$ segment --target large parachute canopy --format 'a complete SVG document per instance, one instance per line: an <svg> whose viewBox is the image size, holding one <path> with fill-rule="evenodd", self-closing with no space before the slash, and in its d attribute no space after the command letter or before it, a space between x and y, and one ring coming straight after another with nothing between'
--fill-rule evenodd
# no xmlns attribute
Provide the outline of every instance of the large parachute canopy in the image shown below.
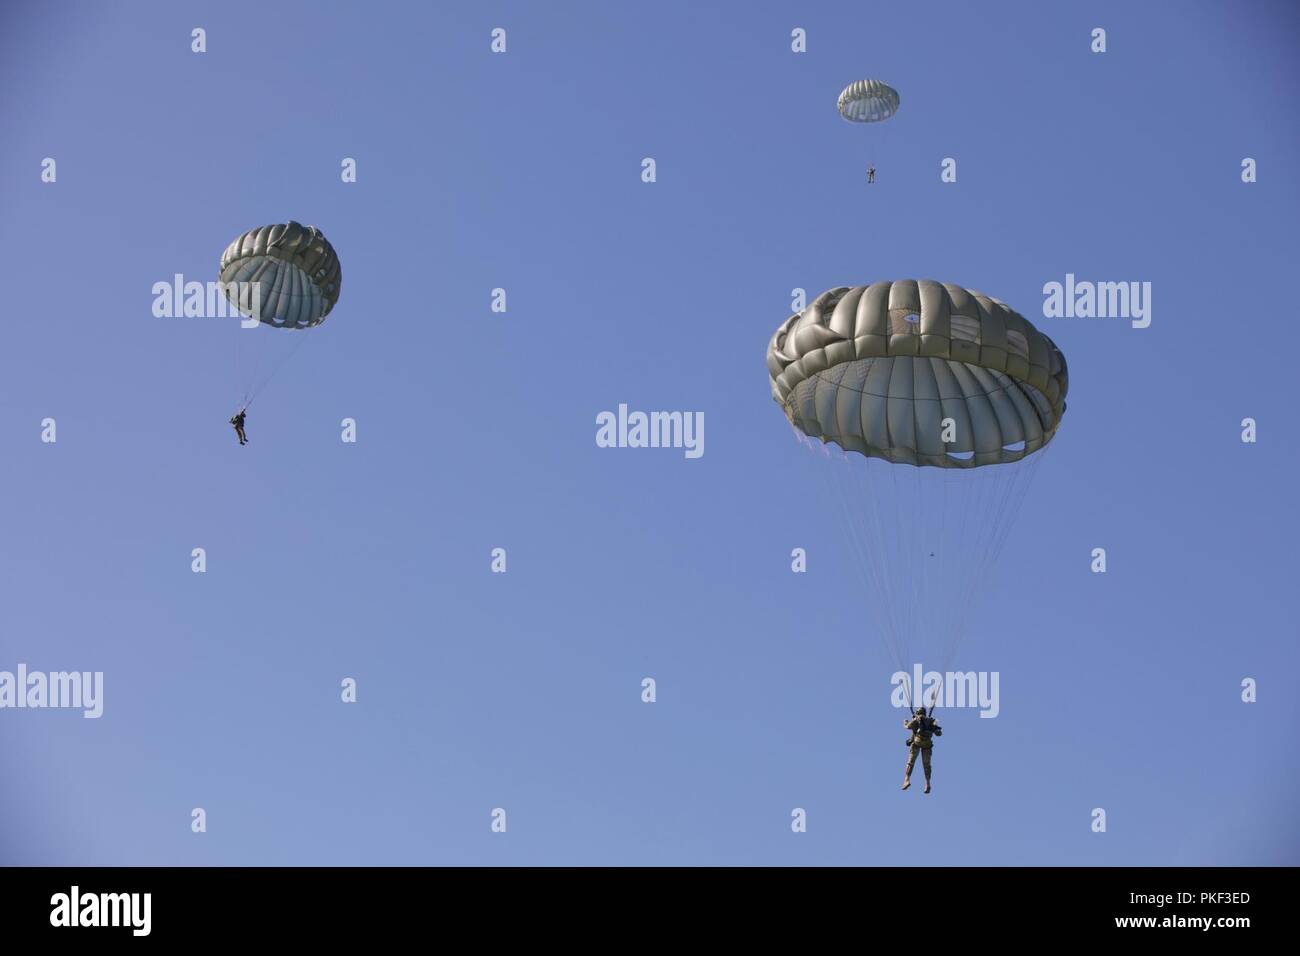
<svg viewBox="0 0 1300 956"><path fill-rule="evenodd" d="M846 120L865 123L882 121L891 118L897 111L900 103L897 91L883 82L873 79L865 79L851 83L839 95L837 106L841 116Z"/></svg>
<svg viewBox="0 0 1300 956"><path fill-rule="evenodd" d="M286 223L263 226L245 232L227 247L220 259L220 277L225 295L241 313L252 317L256 306L260 323L278 328L303 329L314 327L324 320L337 302L341 286L341 269L335 250L316 226L304 226L292 220Z"/></svg>
<svg viewBox="0 0 1300 956"><path fill-rule="evenodd" d="M988 578L1008 538L1012 521L1064 413L1069 380L1065 358L1052 340L1002 302L955 285L909 280L830 289L780 325L769 341L766 358L771 390L802 444L813 451L819 478L798 501L820 502L844 529L867 596L843 595L837 606L861 608L868 628L882 639L900 673L948 671L978 596L997 592ZM1012 602L998 616L1013 621L1024 611ZM921 703L919 689L908 686L911 704Z"/></svg>
<svg viewBox="0 0 1300 956"><path fill-rule="evenodd" d="M817 297L802 313L790 316L777 330L768 345L767 362L773 395L797 430L870 457L918 465L960 468L1015 461L1043 447L1052 437L1064 411L1068 377L1064 356L1051 340L1002 302L957 286L925 280L909 280L830 290ZM955 424L954 440L945 442L942 424L948 418Z"/></svg>

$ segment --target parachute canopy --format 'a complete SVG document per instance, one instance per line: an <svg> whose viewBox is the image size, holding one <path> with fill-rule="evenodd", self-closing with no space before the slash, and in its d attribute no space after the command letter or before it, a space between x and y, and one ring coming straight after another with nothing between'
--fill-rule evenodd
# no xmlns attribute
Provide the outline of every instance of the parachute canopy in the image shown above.
<svg viewBox="0 0 1300 956"><path fill-rule="evenodd" d="M908 280L832 289L818 296L803 312L789 317L774 333L766 354L772 394L796 430L869 457L921 466L964 468L1017 461L1045 446L1054 435L1064 411L1069 376L1064 356L1051 340L1003 303L957 286L926 280Z"/></svg>
<svg viewBox="0 0 1300 956"><path fill-rule="evenodd" d="M291 221L252 229L235 239L221 255L220 277L225 295L242 314L259 318L260 323L278 328L301 329L314 327L324 320L338 300L341 286L341 268L334 249L319 229Z"/></svg>
<svg viewBox="0 0 1300 956"><path fill-rule="evenodd" d="M846 120L865 123L882 121L890 118L897 112L900 101L897 91L879 80L865 79L853 82L843 90L839 96L837 106L841 115Z"/></svg>

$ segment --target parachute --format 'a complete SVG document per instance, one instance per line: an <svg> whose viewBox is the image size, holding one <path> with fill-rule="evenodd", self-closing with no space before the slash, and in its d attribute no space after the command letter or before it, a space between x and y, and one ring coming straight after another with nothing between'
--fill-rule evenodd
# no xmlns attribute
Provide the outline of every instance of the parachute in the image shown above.
<svg viewBox="0 0 1300 956"><path fill-rule="evenodd" d="M837 107L841 116L848 121L864 123L878 122L891 118L898 110L900 101L898 92L880 80L865 79L851 83L840 93L837 103Z"/></svg>
<svg viewBox="0 0 1300 956"><path fill-rule="evenodd" d="M254 332L262 333L263 329L287 330L296 334L291 346L273 348L260 339L253 350L242 327L236 345L236 361L240 383L240 408L244 409L303 343L302 333L322 323L337 303L341 287L341 268L335 249L316 226L304 226L292 220L286 223L263 226L245 232L231 243L221 255L219 277L223 294L241 314L259 320Z"/></svg>
<svg viewBox="0 0 1300 956"><path fill-rule="evenodd" d="M952 468L1016 461L1044 446L1054 434L1064 410L1068 379L1064 357L1051 340L1002 302L959 287L931 281L909 280L830 290L779 327L768 345L767 360L772 392L794 426L809 435L866 455L896 462ZM943 440L940 422L951 417L956 426L952 441Z"/></svg>
<svg viewBox="0 0 1300 956"><path fill-rule="evenodd" d="M907 673L915 664L947 672L968 622L969 612L1008 537L1011 523L1064 413L1069 373L1063 354L1050 339L1004 303L958 286L922 279L830 289L780 325L768 343L767 362L771 391L803 444L819 452L828 498L835 501L866 588L875 625L899 669Z"/></svg>
<svg viewBox="0 0 1300 956"><path fill-rule="evenodd" d="M875 124L889 119L895 115L899 107L899 96L896 90L881 81L873 79L863 79L850 84L840 93L837 103L838 111L844 119L854 123ZM867 181L874 182L874 170L878 141L884 141L883 130L874 128L869 140L869 152L871 172Z"/></svg>
<svg viewBox="0 0 1300 956"><path fill-rule="evenodd" d="M288 223L264 226L245 232L228 246L220 259L220 281L225 284L222 292L243 314L253 317L256 309L260 322L279 328L300 329L313 327L323 321L338 301L341 283L341 271L338 258L331 244L315 226L304 227L291 219ZM260 294L260 303L254 300L254 291Z"/></svg>

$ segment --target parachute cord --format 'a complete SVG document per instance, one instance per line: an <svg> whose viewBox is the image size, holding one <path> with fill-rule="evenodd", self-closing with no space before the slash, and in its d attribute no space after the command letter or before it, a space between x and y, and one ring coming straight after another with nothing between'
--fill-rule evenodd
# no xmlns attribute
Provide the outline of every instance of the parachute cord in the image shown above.
<svg viewBox="0 0 1300 956"><path fill-rule="evenodd" d="M923 587L924 566L919 559L924 547L927 509L921 506L921 476L919 466L908 465L911 470L912 495L908 503L909 509L908 517L909 523L919 523L919 540L914 536L909 556L909 573L912 585L912 599L909 605L909 613L911 620L910 632L913 636L913 648L921 646L919 638L924 624L924 608L920 607Z"/></svg>
<svg viewBox="0 0 1300 956"><path fill-rule="evenodd" d="M952 476L947 473L953 469L949 467L940 477L940 503L939 526L935 530L935 542L932 546L935 554L937 570L936 590L940 597L935 601L931 627L941 630L948 626L949 608L942 596L953 591L954 572L954 557L945 546L946 530L953 519L948 516L949 486L952 482Z"/></svg>
<svg viewBox="0 0 1300 956"><path fill-rule="evenodd" d="M981 555L995 528L994 505L998 499L997 491L999 487L997 466L989 466L990 474L976 467L962 480L974 483L972 500L963 518L960 542L973 542L975 547L966 552L954 544L954 550L961 552L953 564L960 564L962 573L953 575L948 599L944 600L944 633L934 645L942 653L938 663L941 673L949 669L953 655L965 632L967 624L967 610L977 582L981 577L982 562ZM973 513L974 523L967 535L968 518Z"/></svg>
<svg viewBox="0 0 1300 956"><path fill-rule="evenodd" d="M1007 481L1001 482L992 527L992 533L987 543L984 558L977 563L977 572L969 583L968 593L962 602L960 620L946 654L943 670L948 670L967 626L975 592L988 577L991 568L997 565L1025 499L1050 445L1050 441L1026 460L1010 465L1014 472Z"/></svg>
<svg viewBox="0 0 1300 956"><path fill-rule="evenodd" d="M850 543L860 570L874 593L875 605L873 610L881 628L881 634L890 653L900 670L904 669L901 648L900 622L895 615L895 609L888 599L887 576L878 564L870 543L876 532L870 528L865 514L859 514L851 502L855 499L861 500L862 494L859 480L855 473L854 463L847 453L841 453L839 462L834 467L843 467L844 484L837 483L836 489L840 496L841 509L847 520ZM865 471L868 477L871 471L868 466ZM868 489L867 497L873 497Z"/></svg>
<svg viewBox="0 0 1300 956"><path fill-rule="evenodd" d="M871 484L867 491L871 507L871 515L875 523L875 544L867 546L868 554L878 557L880 568L877 600L881 607L895 622L897 638L894 656L900 671L906 672L911 663L911 642L905 617L906 608L901 606L891 585L891 577L896 579L900 565L899 538L888 518L898 515L897 495L885 489L882 475L886 472L890 475L890 483L896 490L896 473L892 463L868 460L863 463Z"/></svg>
<svg viewBox="0 0 1300 956"><path fill-rule="evenodd" d="M278 373L301 349L307 338L315 337L305 334L315 329L296 329L289 333L299 337L292 347L275 362L260 382L245 389L241 409L246 410L260 393Z"/></svg>
<svg viewBox="0 0 1300 956"><path fill-rule="evenodd" d="M982 565L981 552L990 537L995 526L995 505L999 497L999 479L1004 476L995 471L998 466L985 466L992 471L981 471L979 467L972 469L971 479L978 482L971 537L976 546L967 556L968 564L963 579L955 590L951 608L952 621L944 644L944 655L940 662L942 670L947 671L968 625L968 608L976 589L976 582L980 579Z"/></svg>
<svg viewBox="0 0 1300 956"><path fill-rule="evenodd" d="M242 386L242 366L240 353L239 340L232 338L232 344L234 353L235 380L237 389Z"/></svg>
<svg viewBox="0 0 1300 956"><path fill-rule="evenodd" d="M979 468L974 469L973 478L979 481L972 539L976 544L975 550L968 555L969 566L953 600L951 629L947 635L940 664L942 672L947 672L969 625L970 610L987 566L988 545L996 532L1000 507L1009 476L1001 465L983 466L989 470L982 473Z"/></svg>
<svg viewBox="0 0 1300 956"><path fill-rule="evenodd" d="M875 529L879 523L874 511L861 506L864 497L874 502L883 496L870 488L874 472L870 465L874 463L863 458L865 474L860 476L852 455L837 449L833 453L827 443L818 443L794 430L797 439L809 449L820 452L827 460L824 467L818 469L824 482L833 486L833 495L838 498L838 509L843 519L840 523L848 538L849 547L861 581L865 582L870 592L871 612L876 620L880 640L899 671L905 673L904 642L900 633L901 623L897 601L890 600L889 577L878 561L875 544L884 539L883 533ZM879 557L880 561L888 560L887 552Z"/></svg>
<svg viewBox="0 0 1300 956"><path fill-rule="evenodd" d="M251 335L257 325L246 327L242 324L247 318L242 315L237 315L234 336L236 375L236 381L239 397L237 411L246 410L251 399L257 367L256 354L248 344L250 340L241 336L246 333Z"/></svg>
<svg viewBox="0 0 1300 956"><path fill-rule="evenodd" d="M889 492L872 495L873 509L880 522L884 548L881 559L882 565L885 569L884 588L881 598L892 610L896 611L899 622L901 650L900 655L903 668L908 664L915 642L908 628L908 609L898 599L891 585L891 574L896 581L902 567L902 546L901 517L902 511L898 489L897 470L893 463L886 463L890 466L875 469L876 473L887 472L890 480ZM870 475L870 461L867 471Z"/></svg>

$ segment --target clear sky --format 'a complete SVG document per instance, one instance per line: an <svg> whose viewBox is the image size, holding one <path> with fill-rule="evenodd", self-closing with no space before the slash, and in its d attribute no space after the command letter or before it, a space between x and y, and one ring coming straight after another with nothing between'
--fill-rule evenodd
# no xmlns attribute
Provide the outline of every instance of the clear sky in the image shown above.
<svg viewBox="0 0 1300 956"><path fill-rule="evenodd" d="M0 862L29 864L1300 864L1296 590L1296 410L1297 13L1292 3L1035 3L6 3L0 11L0 255L6 286L0 377L0 669L104 671L104 715L0 709ZM1051 335L1071 362L1070 405L955 664L1001 674L1001 714L946 713L932 796L898 790L905 754L875 617L811 466L769 393L763 350L796 290L904 278L937 278L1001 298ZM251 407L245 449L226 425L236 397L233 329L213 319L155 319L150 286L175 274L215 280L220 251L246 228L293 219L323 228L344 271L340 304ZM595 416L616 407L704 412L706 453L597 448ZM1091 280L1152 282L1152 322L1042 318L1043 285L1069 273ZM878 183L862 181L868 133L836 116L836 94L862 76L890 82L903 102L877 151ZM339 703L343 678L358 680L358 704ZM489 573L494 547L508 549L508 573ZM507 30L508 53L489 52L491 28ZM794 547L808 549L809 573L790 572ZM1258 183L1241 183L1242 157L1258 160ZM1259 702L1240 702L1242 679L1259 681ZM1240 441L1242 418L1258 420L1258 443ZM958 182L939 182L944 157L958 160ZM792 808L808 811L808 833L791 833ZM508 833L489 832L494 807L507 810ZM1107 549L1108 573L1089 572L1095 547ZM340 442L341 419L357 420L358 442ZM343 158L357 160L358 183L340 182ZM495 287L507 289L508 313L489 311ZM192 28L206 29L208 52L190 52ZM657 680L658 702L641 703L642 678ZM808 53L790 52L795 27L808 31ZM207 811L207 833L190 832L192 808ZM191 573L193 548L206 548L208 572ZM57 160L57 183L40 182L43 158ZM1107 53L1089 51L1096 26L1107 29ZM641 182L642 158L656 159L658 182ZM1090 832L1092 809L1107 811L1107 833ZM57 443L40 441L45 417L57 420Z"/></svg>

